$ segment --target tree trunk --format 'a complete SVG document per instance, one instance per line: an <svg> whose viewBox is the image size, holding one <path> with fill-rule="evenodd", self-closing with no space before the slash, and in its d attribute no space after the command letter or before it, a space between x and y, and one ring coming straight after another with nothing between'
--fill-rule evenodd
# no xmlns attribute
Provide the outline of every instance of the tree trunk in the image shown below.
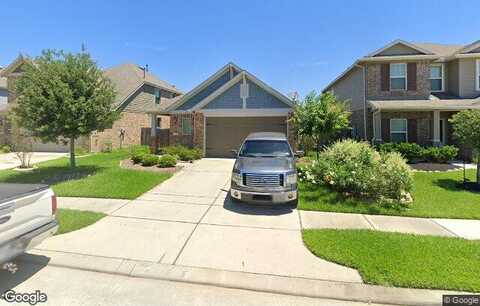
<svg viewBox="0 0 480 306"><path fill-rule="evenodd" d="M480 185L480 154L478 155L477 156L477 166L476 181L477 185Z"/></svg>
<svg viewBox="0 0 480 306"><path fill-rule="evenodd" d="M71 168L75 168L76 167L75 156L75 145L74 140L76 139L72 137L71 139L70 137L70 166Z"/></svg>

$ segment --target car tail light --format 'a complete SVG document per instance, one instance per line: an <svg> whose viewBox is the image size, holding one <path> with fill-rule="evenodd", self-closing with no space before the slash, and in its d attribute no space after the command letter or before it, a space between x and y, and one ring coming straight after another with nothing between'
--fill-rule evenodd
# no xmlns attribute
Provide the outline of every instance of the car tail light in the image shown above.
<svg viewBox="0 0 480 306"><path fill-rule="evenodd" d="M55 195L54 194L51 198L52 214L52 215L56 215L57 209L57 199Z"/></svg>

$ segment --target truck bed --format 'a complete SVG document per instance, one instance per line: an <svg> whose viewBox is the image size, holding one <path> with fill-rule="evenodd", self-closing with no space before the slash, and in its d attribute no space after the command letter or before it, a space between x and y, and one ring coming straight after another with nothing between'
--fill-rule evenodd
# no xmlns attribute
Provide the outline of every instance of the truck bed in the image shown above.
<svg viewBox="0 0 480 306"><path fill-rule="evenodd" d="M13 184L7 183L9 184L0 183L0 204L7 202L11 200L41 191L49 188L49 185L35 184Z"/></svg>

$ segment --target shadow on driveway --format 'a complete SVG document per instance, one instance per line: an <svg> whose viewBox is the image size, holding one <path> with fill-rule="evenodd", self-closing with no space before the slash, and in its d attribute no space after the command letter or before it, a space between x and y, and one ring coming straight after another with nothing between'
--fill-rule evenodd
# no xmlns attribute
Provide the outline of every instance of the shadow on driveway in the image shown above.
<svg viewBox="0 0 480 306"><path fill-rule="evenodd" d="M256 204L240 202L234 199L228 194L224 201L223 205L224 209L240 214L247 215L259 215L272 216L288 214L292 213L294 208L291 204L275 204L277 205L270 204Z"/></svg>
<svg viewBox="0 0 480 306"><path fill-rule="evenodd" d="M24 282L29 279L41 270L45 268L50 260L50 258L44 256L28 254L24 254L19 257L13 261L17 266L18 270L13 274L5 270L0 270L0 295L5 292L16 287Z"/></svg>

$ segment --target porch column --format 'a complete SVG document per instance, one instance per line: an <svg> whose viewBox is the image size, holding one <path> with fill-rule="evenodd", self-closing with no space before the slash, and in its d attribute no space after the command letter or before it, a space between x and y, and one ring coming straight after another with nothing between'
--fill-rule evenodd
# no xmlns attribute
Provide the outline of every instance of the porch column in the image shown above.
<svg viewBox="0 0 480 306"><path fill-rule="evenodd" d="M382 136L381 129L382 131L381 124L381 112L379 111L377 111L373 113L373 136L374 143L381 143L382 141Z"/></svg>
<svg viewBox="0 0 480 306"><path fill-rule="evenodd" d="M153 113L151 114L150 115L151 119L151 123L150 142L150 148L151 152L155 154L156 153L158 148L157 139L157 131L156 127L157 115Z"/></svg>
<svg viewBox="0 0 480 306"><path fill-rule="evenodd" d="M439 146L441 145L440 134L440 111L436 110L434 111L433 112L433 136L432 145L435 146Z"/></svg>

